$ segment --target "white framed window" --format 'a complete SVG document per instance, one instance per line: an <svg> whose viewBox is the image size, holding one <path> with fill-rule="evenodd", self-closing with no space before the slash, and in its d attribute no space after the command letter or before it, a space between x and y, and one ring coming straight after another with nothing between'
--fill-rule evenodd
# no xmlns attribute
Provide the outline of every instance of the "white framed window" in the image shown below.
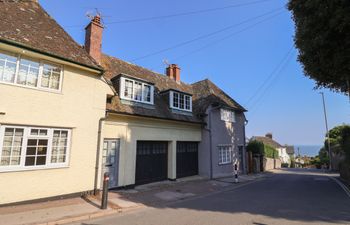
<svg viewBox="0 0 350 225"><path fill-rule="evenodd" d="M170 104L170 108L186 111L192 112L192 96L182 93L174 91L170 91L169 94L170 101L169 104Z"/></svg>
<svg viewBox="0 0 350 225"><path fill-rule="evenodd" d="M232 145L219 145L218 148L219 164L219 165L228 164L232 162Z"/></svg>
<svg viewBox="0 0 350 225"><path fill-rule="evenodd" d="M120 95L121 99L124 99L132 101L144 103L149 104L153 104L154 100L154 86L143 82L138 81L123 77L121 77L120 80Z"/></svg>
<svg viewBox="0 0 350 225"><path fill-rule="evenodd" d="M220 112L221 116L221 120L228 122L235 122L235 115L234 111L225 109L221 109Z"/></svg>
<svg viewBox="0 0 350 225"><path fill-rule="evenodd" d="M4 83L27 87L32 88L46 90L56 92L62 91L61 90L63 75L63 71L62 66L52 64L52 63L40 60L32 59L24 56L18 55L14 55L10 53L0 52L0 83Z"/></svg>
<svg viewBox="0 0 350 225"><path fill-rule="evenodd" d="M11 171L16 171L32 169L36 169L55 168L68 166L68 161L71 133L71 129L51 128L43 128L15 126L9 126L5 125L0 127L0 172Z"/></svg>

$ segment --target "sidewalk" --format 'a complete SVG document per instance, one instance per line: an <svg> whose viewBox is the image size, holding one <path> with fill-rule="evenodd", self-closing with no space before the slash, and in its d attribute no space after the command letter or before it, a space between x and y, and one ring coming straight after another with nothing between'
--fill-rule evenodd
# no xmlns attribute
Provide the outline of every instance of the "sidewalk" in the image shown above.
<svg viewBox="0 0 350 225"><path fill-rule="evenodd" d="M0 224L9 225L41 225L45 224L47 225L62 224L79 221L88 220L94 218L120 213L144 207L153 207L157 208L164 207L168 204L182 200L236 188L240 186L258 179L268 176L266 173L254 175L243 175L239 177L239 183L235 183L233 177L226 177L213 180L204 179L198 176L180 179L176 181L166 181L139 186L131 190L110 191L109 196L109 206L107 210L103 210L99 209L101 199L91 196L87 199L79 198L75 198L39 203L5 207L0 207Z"/></svg>

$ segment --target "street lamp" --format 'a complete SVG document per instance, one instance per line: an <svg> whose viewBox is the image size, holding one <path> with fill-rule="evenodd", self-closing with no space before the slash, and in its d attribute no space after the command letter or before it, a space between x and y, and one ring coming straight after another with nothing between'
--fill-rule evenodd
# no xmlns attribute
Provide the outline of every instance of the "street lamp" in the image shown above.
<svg viewBox="0 0 350 225"><path fill-rule="evenodd" d="M331 148L329 135L328 124L326 109L324 94L325 93L321 92L320 93L322 96L323 106L325 121L326 130L327 138L328 149L329 159L329 169L331 172L332 168L332 162L331 158L332 158L331 152Z"/></svg>

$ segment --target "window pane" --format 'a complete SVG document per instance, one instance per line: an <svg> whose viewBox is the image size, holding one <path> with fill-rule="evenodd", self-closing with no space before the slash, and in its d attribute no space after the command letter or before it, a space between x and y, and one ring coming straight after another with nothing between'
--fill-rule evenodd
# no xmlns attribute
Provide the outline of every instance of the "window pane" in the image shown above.
<svg viewBox="0 0 350 225"><path fill-rule="evenodd" d="M144 91L143 96L144 97L143 101L148 102L152 101L151 100L151 86L147 85L144 85L143 93Z"/></svg>
<svg viewBox="0 0 350 225"><path fill-rule="evenodd" d="M37 158L36 165L45 165L46 163L46 156L38 156Z"/></svg>
<svg viewBox="0 0 350 225"><path fill-rule="evenodd" d="M186 94L185 99L185 108L186 110L190 110L190 96L187 96Z"/></svg>
<svg viewBox="0 0 350 225"><path fill-rule="evenodd" d="M14 83L15 74L16 70L17 63L17 59L16 57L0 53L0 81Z"/></svg>
<svg viewBox="0 0 350 225"><path fill-rule="evenodd" d="M125 80L125 85L124 96L127 98L133 99L133 81L127 80Z"/></svg>
<svg viewBox="0 0 350 225"><path fill-rule="evenodd" d="M142 83L136 82L135 83L135 91L134 100L141 101L142 101Z"/></svg>
<svg viewBox="0 0 350 225"><path fill-rule="evenodd" d="M179 94L174 92L173 95L173 107L178 108L179 106Z"/></svg>
<svg viewBox="0 0 350 225"><path fill-rule="evenodd" d="M26 157L25 164L25 166L34 166L35 162L35 157Z"/></svg>
<svg viewBox="0 0 350 225"><path fill-rule="evenodd" d="M35 87L37 86L37 84L39 73L39 64L40 63L25 59L21 59L20 62L19 72L18 74L17 83L20 84Z"/></svg>
<svg viewBox="0 0 350 225"><path fill-rule="evenodd" d="M5 134L3 142L3 146L1 150L2 154L1 163L2 166L15 165L19 165L20 163L20 158L22 146L23 136L24 130L19 128L6 128L5 130Z"/></svg>
<svg viewBox="0 0 350 225"><path fill-rule="evenodd" d="M66 157L65 157L67 149L68 141L68 131L65 131L55 130L52 144L53 146L51 154L51 163L64 163Z"/></svg>
<svg viewBox="0 0 350 225"><path fill-rule="evenodd" d="M37 129L31 129L31 135L37 136L39 134L39 130Z"/></svg>
<svg viewBox="0 0 350 225"><path fill-rule="evenodd" d="M184 109L184 95L183 94L179 94L179 107L180 109Z"/></svg>
<svg viewBox="0 0 350 225"><path fill-rule="evenodd" d="M26 153L26 158L25 165L28 166L45 165L46 163L46 159L48 144L48 140L46 139L28 139L28 141Z"/></svg>
<svg viewBox="0 0 350 225"><path fill-rule="evenodd" d="M41 86L45 88L51 88L49 89L59 90L60 86L60 80L61 72L61 68L57 66L46 64L44 64L43 67L43 72L41 82Z"/></svg>

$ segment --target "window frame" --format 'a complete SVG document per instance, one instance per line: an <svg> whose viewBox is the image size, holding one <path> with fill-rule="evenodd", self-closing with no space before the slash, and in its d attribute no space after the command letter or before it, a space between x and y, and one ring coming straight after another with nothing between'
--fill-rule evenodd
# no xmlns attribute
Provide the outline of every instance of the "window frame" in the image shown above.
<svg viewBox="0 0 350 225"><path fill-rule="evenodd" d="M220 108L220 118L222 121L234 123L236 122L236 115L235 111L224 108ZM233 118L225 118L225 113L227 116L227 113L230 113L232 117Z"/></svg>
<svg viewBox="0 0 350 225"><path fill-rule="evenodd" d="M173 109L179 110L181 111L192 112L192 96L188 94L176 91L171 90L169 93L169 99L170 99L169 103L169 107ZM177 105L179 106L174 106L174 94L177 94L178 96L177 101ZM186 97L189 97L189 109L186 109L187 104L186 103ZM180 101L182 95L183 97L183 108L180 107Z"/></svg>
<svg viewBox="0 0 350 225"><path fill-rule="evenodd" d="M221 165L225 165L232 164L233 156L233 150L234 146L231 144L222 144L217 146L218 152L218 164ZM221 148L228 148L228 150L230 158L229 160L223 161L222 155L224 155L220 153L222 151ZM225 153L225 154L227 157L227 153Z"/></svg>
<svg viewBox="0 0 350 225"><path fill-rule="evenodd" d="M28 126L8 125L0 125L0 161L2 156L3 143L5 131L6 128L11 128L24 129L23 133L22 148L20 156L20 164L18 165L0 166L0 173L5 172L19 171L36 170L49 169L69 167L72 135L72 130L65 128L41 127ZM47 139L48 141L46 159L45 165L31 166L25 166L28 139ZM53 138L53 134L54 130L67 131L67 145L65 162L61 163L51 163L52 150ZM30 133L32 129L38 129L47 130L47 134L43 136L37 135L31 135Z"/></svg>
<svg viewBox="0 0 350 225"><path fill-rule="evenodd" d="M14 81L12 82L8 82L1 80L0 79L0 84L12 85L13 86L22 87L36 90L40 90L49 92L58 93L62 93L63 80L64 72L64 66L47 60L40 59L25 55L13 53L1 50L0 49L0 53L6 55L11 56L16 58L16 67L14 77ZM22 58L27 60L31 60L34 62L38 62L39 64L39 69L38 80L36 86L30 86L16 83L18 82L18 81L20 65L20 61ZM46 64L60 68L60 72L59 89L55 89L43 87L41 85L42 76L44 64Z"/></svg>
<svg viewBox="0 0 350 225"><path fill-rule="evenodd" d="M120 77L120 88L119 92L120 94L120 98L125 100L142 103L145 104L153 105L154 103L154 85L148 83L133 79L124 77ZM125 96L125 93L124 93L126 85L126 81L131 82L132 82L132 97ZM135 99L136 93L136 83L142 84L141 85L141 100L137 100ZM150 101L145 101L146 98L144 89L146 85L150 87Z"/></svg>

